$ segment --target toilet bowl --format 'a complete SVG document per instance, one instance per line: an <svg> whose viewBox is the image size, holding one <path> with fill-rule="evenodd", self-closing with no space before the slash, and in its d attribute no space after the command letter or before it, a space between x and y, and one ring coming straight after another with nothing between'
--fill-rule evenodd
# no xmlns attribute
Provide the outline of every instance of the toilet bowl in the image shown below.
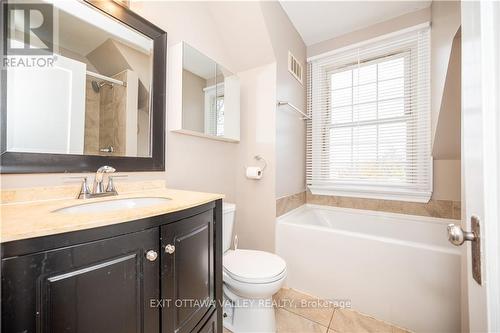
<svg viewBox="0 0 500 333"><path fill-rule="evenodd" d="M224 248L223 263L224 327L235 333L244 332L276 332L275 318L272 297L283 285L286 278L286 264L284 260L275 254L263 251L244 249L229 250L234 222L235 205L224 203L223 220Z"/></svg>

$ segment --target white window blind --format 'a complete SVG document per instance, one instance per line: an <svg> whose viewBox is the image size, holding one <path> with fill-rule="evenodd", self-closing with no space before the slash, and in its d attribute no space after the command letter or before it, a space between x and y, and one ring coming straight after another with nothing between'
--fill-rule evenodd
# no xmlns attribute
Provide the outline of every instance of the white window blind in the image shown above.
<svg viewBox="0 0 500 333"><path fill-rule="evenodd" d="M429 201L432 191L432 171L430 113L430 28L422 28L308 61L308 112L312 117L307 129L307 182L312 193L425 202Z"/></svg>

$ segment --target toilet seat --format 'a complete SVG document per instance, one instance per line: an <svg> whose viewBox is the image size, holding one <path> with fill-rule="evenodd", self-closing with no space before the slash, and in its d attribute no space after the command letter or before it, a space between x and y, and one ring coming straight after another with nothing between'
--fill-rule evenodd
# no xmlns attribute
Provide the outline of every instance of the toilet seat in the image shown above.
<svg viewBox="0 0 500 333"><path fill-rule="evenodd" d="M261 284L271 283L283 279L286 275L286 264L284 260L277 255L267 252L255 250L241 250L240 249L227 251L223 258L223 268L225 273L234 280L242 283Z"/></svg>

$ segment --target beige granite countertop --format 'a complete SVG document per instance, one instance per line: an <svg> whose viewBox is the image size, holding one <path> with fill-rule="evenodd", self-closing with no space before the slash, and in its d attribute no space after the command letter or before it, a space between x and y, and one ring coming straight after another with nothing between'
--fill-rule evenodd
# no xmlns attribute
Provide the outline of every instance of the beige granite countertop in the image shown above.
<svg viewBox="0 0 500 333"><path fill-rule="evenodd" d="M56 234L105 226L155 216L178 211L193 207L219 199L223 199L224 195L218 194L195 192L170 189L160 187L158 188L137 189L117 196L82 200L71 198L63 198L47 199L35 201L6 200L16 195L12 193L2 193L1 216L1 226L0 243ZM152 206L95 213L74 213L54 212L55 210L74 205L134 197L162 197L172 199L165 204L153 205ZM31 197L24 194L17 197Z"/></svg>

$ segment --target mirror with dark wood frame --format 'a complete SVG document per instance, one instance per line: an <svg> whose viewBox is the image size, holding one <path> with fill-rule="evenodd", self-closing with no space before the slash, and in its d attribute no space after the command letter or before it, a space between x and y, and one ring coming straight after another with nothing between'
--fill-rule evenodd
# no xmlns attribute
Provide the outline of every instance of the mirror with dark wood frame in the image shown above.
<svg viewBox="0 0 500 333"><path fill-rule="evenodd" d="M92 1L82 2L75 0L50 2L36 0L29 3L2 2L1 11L4 18L2 52L3 58L1 84L1 173L91 172L103 165L112 165L119 171L160 171L165 169L165 102L167 34L118 2L110 1Z"/></svg>

